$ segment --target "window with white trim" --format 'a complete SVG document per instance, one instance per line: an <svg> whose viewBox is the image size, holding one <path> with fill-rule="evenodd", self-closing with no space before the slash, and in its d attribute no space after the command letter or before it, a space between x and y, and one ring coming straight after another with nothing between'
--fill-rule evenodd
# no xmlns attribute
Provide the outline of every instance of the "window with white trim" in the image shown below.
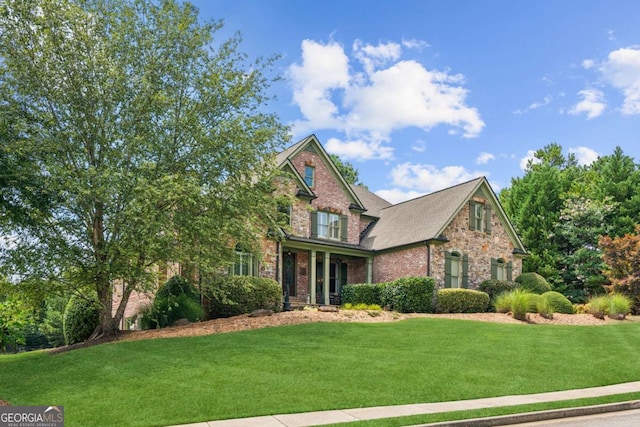
<svg viewBox="0 0 640 427"><path fill-rule="evenodd" d="M257 269L256 260L254 256L250 253L243 250L239 247L240 246L236 247L234 263L233 267L230 273L235 276L257 276Z"/></svg>

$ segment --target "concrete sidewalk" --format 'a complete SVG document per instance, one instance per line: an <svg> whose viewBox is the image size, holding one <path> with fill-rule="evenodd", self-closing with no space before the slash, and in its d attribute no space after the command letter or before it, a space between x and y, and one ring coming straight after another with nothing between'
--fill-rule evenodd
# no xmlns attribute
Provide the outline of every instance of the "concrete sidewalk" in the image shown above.
<svg viewBox="0 0 640 427"><path fill-rule="evenodd" d="M525 395L520 395L447 402L386 406L276 415L205 422L181 425L174 427L307 427L338 423L427 414L518 405L596 397L634 392L640 392L640 381L600 387ZM493 422L487 419L467 420L460 422L439 423L434 425L443 426L447 425L484 426L513 424L532 421L630 409L637 409L640 405L640 401L552 411L546 411L492 418Z"/></svg>

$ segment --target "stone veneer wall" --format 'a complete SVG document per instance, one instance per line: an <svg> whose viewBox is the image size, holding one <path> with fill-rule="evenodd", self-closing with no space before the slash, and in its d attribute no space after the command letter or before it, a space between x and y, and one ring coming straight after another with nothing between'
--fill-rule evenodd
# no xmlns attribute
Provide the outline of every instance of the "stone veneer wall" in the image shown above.
<svg viewBox="0 0 640 427"><path fill-rule="evenodd" d="M427 249L425 245L381 254L374 257L373 266L373 283L378 283L391 281L401 277L418 276L425 276L427 273Z"/></svg>
<svg viewBox="0 0 640 427"><path fill-rule="evenodd" d="M462 254L468 254L469 260L469 288L474 289L483 281L491 278L491 258L500 259L513 262L513 280L522 272L522 260L513 255L514 246L505 229L493 209L491 217L491 234L480 231L469 230L469 204L466 204L443 233L450 242L432 247L431 254L431 275L435 278L438 287L444 287L444 276L445 252L456 251ZM482 203L486 202L482 198L474 197L474 200Z"/></svg>

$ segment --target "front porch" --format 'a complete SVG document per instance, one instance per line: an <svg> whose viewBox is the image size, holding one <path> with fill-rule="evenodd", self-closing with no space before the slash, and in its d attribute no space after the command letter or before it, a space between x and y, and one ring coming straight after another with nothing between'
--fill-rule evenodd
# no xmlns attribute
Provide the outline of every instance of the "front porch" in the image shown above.
<svg viewBox="0 0 640 427"><path fill-rule="evenodd" d="M291 303L295 305L340 305L340 293L343 286L356 283L371 283L373 256L362 251L347 248L323 246L291 242L285 242L282 247L281 254L281 281L284 295L288 295Z"/></svg>

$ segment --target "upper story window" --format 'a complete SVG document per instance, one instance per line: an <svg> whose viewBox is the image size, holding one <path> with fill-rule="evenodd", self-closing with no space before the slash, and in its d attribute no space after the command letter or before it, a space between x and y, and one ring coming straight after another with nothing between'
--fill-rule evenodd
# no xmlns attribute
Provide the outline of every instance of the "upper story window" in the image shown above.
<svg viewBox="0 0 640 427"><path fill-rule="evenodd" d="M471 230L484 231L482 232L491 233L491 207L489 204L481 203L474 201L470 201L469 208L469 225Z"/></svg>
<svg viewBox="0 0 640 427"><path fill-rule="evenodd" d="M311 237L323 238L324 239L347 241L348 231L348 220L346 216L331 212L323 211L316 211L311 213Z"/></svg>
<svg viewBox="0 0 640 427"><path fill-rule="evenodd" d="M306 184L311 188L313 188L315 183L315 168L314 166L306 165L305 168L305 172L304 179Z"/></svg>

